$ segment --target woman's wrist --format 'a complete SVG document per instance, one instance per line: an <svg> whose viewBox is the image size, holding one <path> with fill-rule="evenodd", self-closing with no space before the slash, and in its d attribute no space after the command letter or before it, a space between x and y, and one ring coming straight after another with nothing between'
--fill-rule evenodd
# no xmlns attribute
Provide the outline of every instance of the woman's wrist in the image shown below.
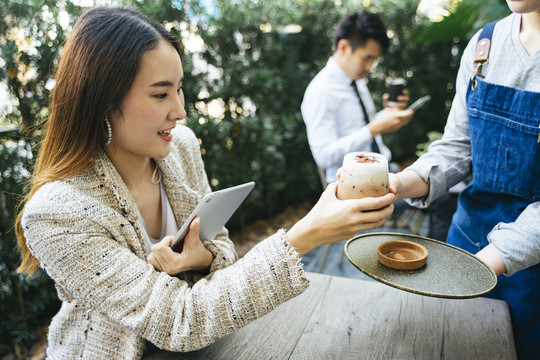
<svg viewBox="0 0 540 360"><path fill-rule="evenodd" d="M204 265L199 269L196 270L201 273L208 274L210 270L212 264L214 260L214 255L210 250L206 249L205 248L206 251Z"/></svg>
<svg viewBox="0 0 540 360"><path fill-rule="evenodd" d="M294 225L285 235L290 245L298 252L301 257L316 247L312 232L313 232L312 228L307 224L308 220L305 218L303 218Z"/></svg>
<svg viewBox="0 0 540 360"><path fill-rule="evenodd" d="M399 190L396 195L401 199L406 198L414 198L421 197L425 196L429 194L430 186L419 174L412 170L405 170L395 174L399 182Z"/></svg>
<svg viewBox="0 0 540 360"><path fill-rule="evenodd" d="M210 270L212 264L214 260L214 254L209 250L205 248L205 253L204 251L202 258L200 255L196 258L190 258L197 262L193 264L187 264L183 262L175 269L176 274L187 271L194 271L201 274L208 274Z"/></svg>
<svg viewBox="0 0 540 360"><path fill-rule="evenodd" d="M507 272L507 270L503 260L502 255L499 249L493 244L490 244L484 248L475 255L482 260L493 269L497 276Z"/></svg>

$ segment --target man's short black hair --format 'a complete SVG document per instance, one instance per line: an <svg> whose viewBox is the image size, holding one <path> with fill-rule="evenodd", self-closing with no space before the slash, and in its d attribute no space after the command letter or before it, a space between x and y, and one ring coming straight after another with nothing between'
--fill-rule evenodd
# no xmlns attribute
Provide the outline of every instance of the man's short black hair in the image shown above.
<svg viewBox="0 0 540 360"><path fill-rule="evenodd" d="M334 39L334 48L337 49L337 45L340 39L347 39L353 51L365 45L369 39L372 39L380 44L383 50L386 51L389 46L389 41L384 24L378 15L364 10L354 12L346 16L339 22Z"/></svg>

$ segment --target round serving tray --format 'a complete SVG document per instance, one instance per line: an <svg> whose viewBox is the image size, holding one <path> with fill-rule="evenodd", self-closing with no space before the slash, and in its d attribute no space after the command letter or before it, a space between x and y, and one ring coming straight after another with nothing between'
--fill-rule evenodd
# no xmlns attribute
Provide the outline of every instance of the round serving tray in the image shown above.
<svg viewBox="0 0 540 360"><path fill-rule="evenodd" d="M489 292L496 286L497 278L494 272L489 266L472 254L464 250L437 240L415 235L396 233L366 233L350 239L345 245L345 253L350 262L361 271L376 280L402 290L423 295L445 298L471 298L481 296ZM397 240L412 241L425 247L429 253L426 265L419 269L413 270L397 270L386 267L379 262L377 256L377 247L384 242Z"/></svg>

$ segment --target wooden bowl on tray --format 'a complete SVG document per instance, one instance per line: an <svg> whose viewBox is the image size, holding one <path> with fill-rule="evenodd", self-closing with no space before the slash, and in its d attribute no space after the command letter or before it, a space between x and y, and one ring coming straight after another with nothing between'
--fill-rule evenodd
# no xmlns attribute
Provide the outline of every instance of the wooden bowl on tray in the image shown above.
<svg viewBox="0 0 540 360"><path fill-rule="evenodd" d="M427 249L423 246L417 243L409 241L387 241L378 246L377 250L377 254L379 262L388 267L398 270L412 270L420 268L426 264L428 255Z"/></svg>

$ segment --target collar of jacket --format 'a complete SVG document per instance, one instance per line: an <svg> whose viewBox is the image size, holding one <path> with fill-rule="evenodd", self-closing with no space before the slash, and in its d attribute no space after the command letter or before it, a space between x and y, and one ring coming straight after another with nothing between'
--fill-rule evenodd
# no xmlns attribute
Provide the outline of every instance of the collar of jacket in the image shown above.
<svg viewBox="0 0 540 360"><path fill-rule="evenodd" d="M118 208L116 209L126 218L136 231L139 240L134 244L132 243L133 249L139 258L146 259L146 248L145 239L141 217L134 200L127 188L120 175L110 160L102 149L96 159L94 170L101 180L103 185L110 190L116 199ZM161 172L167 195L175 216L177 223L181 224L186 219L180 218L180 214L184 214L187 208L191 209L197 204L204 194L201 194L185 185L184 172L175 161L174 157L170 154L167 158L156 161Z"/></svg>

